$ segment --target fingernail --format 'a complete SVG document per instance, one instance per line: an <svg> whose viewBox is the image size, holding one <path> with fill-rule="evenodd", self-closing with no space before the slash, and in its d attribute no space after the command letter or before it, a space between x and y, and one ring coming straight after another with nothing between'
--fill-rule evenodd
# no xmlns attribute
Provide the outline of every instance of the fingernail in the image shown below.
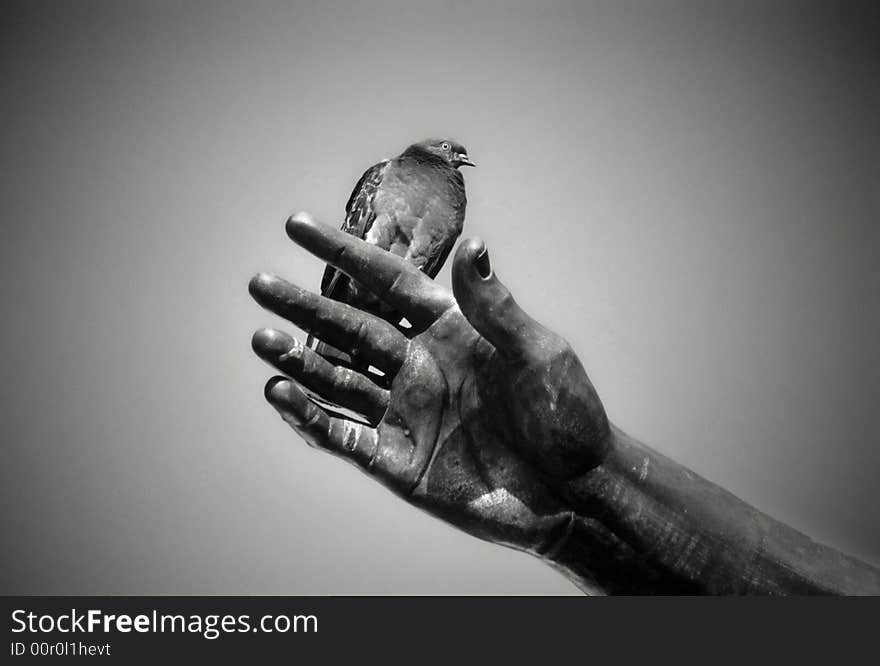
<svg viewBox="0 0 880 666"><path fill-rule="evenodd" d="M283 361L288 359L301 357L303 345L300 341L281 331L269 328L264 328L255 332L252 339L252 348L258 356L270 362L277 360Z"/></svg>
<svg viewBox="0 0 880 666"><path fill-rule="evenodd" d="M273 329L264 328L258 330L253 334L251 343L253 351L262 357L267 355L267 352L277 355L284 352L275 352L274 348L278 337L278 332Z"/></svg>
<svg viewBox="0 0 880 666"><path fill-rule="evenodd" d="M491 276L491 266L487 248L484 247L483 251L477 256L474 263L481 277L485 279Z"/></svg>
<svg viewBox="0 0 880 666"><path fill-rule="evenodd" d="M274 405L277 403L286 389L289 382L286 378L277 376L270 379L265 386L264 393L266 399Z"/></svg>
<svg viewBox="0 0 880 666"><path fill-rule="evenodd" d="M258 273L251 278L248 285L248 288L251 295L256 298L269 288L275 281L275 277L273 275L266 273Z"/></svg>
<svg viewBox="0 0 880 666"><path fill-rule="evenodd" d="M289 217L285 225L288 236L295 237L297 233L309 228L316 226L314 218L308 212L299 212Z"/></svg>

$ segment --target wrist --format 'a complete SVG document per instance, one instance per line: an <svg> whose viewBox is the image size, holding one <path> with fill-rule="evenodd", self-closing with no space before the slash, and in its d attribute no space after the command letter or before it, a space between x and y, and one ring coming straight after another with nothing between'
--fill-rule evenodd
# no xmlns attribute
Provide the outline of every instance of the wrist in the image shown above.
<svg viewBox="0 0 880 666"><path fill-rule="evenodd" d="M558 482L557 486L572 512L572 519L564 537L541 556L585 592L593 594L640 594L685 593L692 591L688 585L656 567L632 544L615 531L616 523L612 510L614 498L619 495L627 457L631 457L634 440L608 421L606 428L607 434L601 445L602 457L589 470L571 479Z"/></svg>
<svg viewBox="0 0 880 666"><path fill-rule="evenodd" d="M692 584L673 575L665 569L659 568L597 520L575 515L572 520L570 528L562 541L540 556L587 594L599 595L608 594L618 595L649 594L691 594L697 591Z"/></svg>
<svg viewBox="0 0 880 666"><path fill-rule="evenodd" d="M620 594L692 594L700 592L698 584L680 569L661 557L657 547L663 538L656 528L667 522L666 512L676 510L651 493L657 481L663 486L668 472L666 459L609 423L607 442L601 462L583 474L562 484L559 489L565 501L577 516L568 541L558 549L558 567L566 567L579 574L594 572L608 592Z"/></svg>
<svg viewBox="0 0 880 666"><path fill-rule="evenodd" d="M616 552L637 557L645 568L633 568L633 574L641 577L647 591L669 591L677 593L766 594L862 593L880 589L880 570L815 542L799 532L768 517L725 490L653 450L612 426L612 444L602 464L565 485L563 495L569 506L623 544Z"/></svg>
<svg viewBox="0 0 880 666"><path fill-rule="evenodd" d="M610 503L623 480L627 456L632 457L630 438L618 428L609 422L606 429L607 434L603 439L601 447L602 455L592 467L572 478L557 480L556 487L566 502L576 514L585 519L595 520L604 524L609 518Z"/></svg>

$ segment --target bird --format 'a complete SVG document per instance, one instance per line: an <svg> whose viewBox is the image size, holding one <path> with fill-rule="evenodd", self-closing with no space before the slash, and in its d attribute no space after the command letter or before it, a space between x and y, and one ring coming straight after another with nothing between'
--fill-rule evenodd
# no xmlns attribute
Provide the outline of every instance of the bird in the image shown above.
<svg viewBox="0 0 880 666"><path fill-rule="evenodd" d="M355 186L346 204L343 231L406 259L432 278L439 272L463 229L467 201L463 176L459 169L463 166L476 166L463 145L450 138L431 138L411 144L396 157L382 160L365 171ZM358 282L333 266L327 265L321 283L321 296L345 303L379 316L395 324L401 324L403 318ZM325 357L363 368L357 357L357 350L340 351L309 334L306 345Z"/></svg>

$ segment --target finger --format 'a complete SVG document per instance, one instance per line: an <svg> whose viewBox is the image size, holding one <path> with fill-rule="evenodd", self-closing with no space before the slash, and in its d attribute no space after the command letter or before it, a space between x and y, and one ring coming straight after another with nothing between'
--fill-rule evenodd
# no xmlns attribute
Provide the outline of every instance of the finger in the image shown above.
<svg viewBox="0 0 880 666"><path fill-rule="evenodd" d="M509 291L498 279L491 267L487 250L482 240L474 238L461 243L454 259L452 275L453 291L460 308L468 320L481 335L494 345L504 357L533 359L548 351L556 343L557 337L533 319L520 308Z"/></svg>
<svg viewBox="0 0 880 666"><path fill-rule="evenodd" d="M425 329L454 304L450 293L405 259L339 230L317 222L305 213L300 213L289 218L286 225L287 232L291 239L302 247L365 285L368 289L403 315L418 329Z"/></svg>
<svg viewBox="0 0 880 666"><path fill-rule="evenodd" d="M406 358L408 340L392 325L376 317L348 305L311 293L272 275L260 274L252 278L249 287L250 293L260 305L287 319L306 331L342 350L354 352L381 370L395 374Z"/></svg>
<svg viewBox="0 0 880 666"><path fill-rule="evenodd" d="M281 331L270 329L262 329L253 334L252 345L255 353L268 363L289 376L325 400L363 415L373 423L379 422L386 410L390 399L389 391L381 388L361 373L349 368L334 365L303 345L300 341Z"/></svg>
<svg viewBox="0 0 880 666"><path fill-rule="evenodd" d="M344 457L368 469L376 455L379 439L376 429L366 425L345 419L329 416L325 411L314 404L288 379L281 377L273 377L265 386L265 396L286 422L298 432L310 445Z"/></svg>

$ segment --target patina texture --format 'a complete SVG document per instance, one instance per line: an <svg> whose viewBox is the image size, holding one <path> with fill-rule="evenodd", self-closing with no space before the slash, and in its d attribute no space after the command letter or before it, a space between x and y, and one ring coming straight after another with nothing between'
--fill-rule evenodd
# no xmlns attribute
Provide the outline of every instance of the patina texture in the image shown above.
<svg viewBox="0 0 880 666"><path fill-rule="evenodd" d="M484 243L474 239L461 243L453 264L452 293L401 258L301 214L288 219L287 232L294 242L370 289L409 321L411 328L400 327L353 307L309 292L272 275L260 274L251 280L250 293L262 305L337 348L352 351L382 373L362 372L327 360L280 330L262 329L253 336L255 353L284 374L269 380L265 397L308 443L353 462L409 502L479 538L533 553L560 570L585 591L596 593L713 593L717 594L880 593L879 570L823 545L764 515L722 489L631 438L609 423L601 402L578 357L562 338L527 316L493 272Z"/></svg>

